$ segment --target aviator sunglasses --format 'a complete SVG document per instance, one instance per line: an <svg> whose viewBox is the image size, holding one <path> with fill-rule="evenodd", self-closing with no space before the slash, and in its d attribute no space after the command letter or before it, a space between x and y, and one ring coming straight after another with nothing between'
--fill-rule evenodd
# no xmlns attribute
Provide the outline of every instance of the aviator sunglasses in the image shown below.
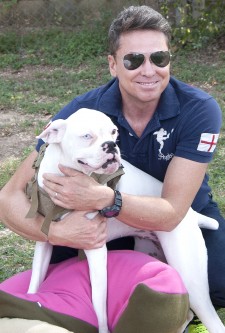
<svg viewBox="0 0 225 333"><path fill-rule="evenodd" d="M123 59L123 63L125 68L128 70L134 70L141 66L145 60L145 55L140 53L130 53L126 55L125 55ZM171 55L169 51L158 51L150 54L149 58L150 62L151 62L157 66L162 68L167 66L168 65L170 61Z"/></svg>

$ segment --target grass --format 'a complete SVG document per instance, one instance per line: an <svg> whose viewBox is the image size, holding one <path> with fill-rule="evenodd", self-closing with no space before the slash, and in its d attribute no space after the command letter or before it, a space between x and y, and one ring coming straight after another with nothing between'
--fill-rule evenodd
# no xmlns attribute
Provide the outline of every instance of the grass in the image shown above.
<svg viewBox="0 0 225 333"><path fill-rule="evenodd" d="M40 65L60 66L64 64L71 67L75 67L82 63L87 61L90 57L99 57L106 48L106 38L107 34L103 27L97 23L92 27L85 28L85 26L81 29L65 30L58 28L43 30L34 30L26 34L19 34L15 31L7 34L0 35L0 67L4 68L9 65L14 69L18 69L25 65Z"/></svg>
<svg viewBox="0 0 225 333"><path fill-rule="evenodd" d="M38 72L38 71L29 76L22 79L19 83L15 82L14 77L10 79L6 80L5 77L0 78L0 93L2 97L1 103L8 108L16 108L28 113L47 112L54 114L64 105L76 95L83 93L84 91L95 87L97 82L103 79L105 82L109 77L104 70L100 69L107 67L105 59L99 56L92 66L91 62L83 66L79 66L74 69L62 67L51 69L47 66L47 71Z"/></svg>
<svg viewBox="0 0 225 333"><path fill-rule="evenodd" d="M14 32L4 35L0 35L0 110L12 110L18 113L18 118L21 114L30 115L54 114L75 96L104 83L110 79L106 57L105 31L97 25L91 30L65 31L61 30L41 31L32 31L23 35L19 35ZM179 51L175 53L172 62L172 74L182 80L206 90L216 98L225 116L225 69L223 65L225 58L225 52L220 49L215 57L209 55L210 47L206 50L190 51ZM23 239L7 230L4 226L0 224L0 243L1 255L0 268L0 281L5 279L15 273L31 267L31 260L33 248L33 243ZM224 215L225 213L225 167L223 162L225 154L225 129L223 125L220 139L215 157L209 168L210 181L215 197ZM0 189L11 176L20 162L30 152L28 147L19 158L6 159L0 166ZM22 123L22 130L26 131L32 125L28 119ZM37 135L44 123L40 121L35 129ZM225 322L225 314L222 310L221 316Z"/></svg>
<svg viewBox="0 0 225 333"><path fill-rule="evenodd" d="M15 274L23 271L31 267L34 247L34 242L26 240L13 233L10 232L2 226L0 224L0 247L1 251L0 272L0 282L11 276Z"/></svg>

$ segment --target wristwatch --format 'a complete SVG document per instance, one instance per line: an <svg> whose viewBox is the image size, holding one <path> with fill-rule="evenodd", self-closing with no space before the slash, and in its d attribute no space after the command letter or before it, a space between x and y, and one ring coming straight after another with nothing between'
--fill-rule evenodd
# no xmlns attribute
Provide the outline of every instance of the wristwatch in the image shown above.
<svg viewBox="0 0 225 333"><path fill-rule="evenodd" d="M118 216L120 212L122 205L122 198L121 194L118 190L114 190L115 196L114 204L112 206L108 206L100 210L99 209L99 213L103 216L108 218Z"/></svg>

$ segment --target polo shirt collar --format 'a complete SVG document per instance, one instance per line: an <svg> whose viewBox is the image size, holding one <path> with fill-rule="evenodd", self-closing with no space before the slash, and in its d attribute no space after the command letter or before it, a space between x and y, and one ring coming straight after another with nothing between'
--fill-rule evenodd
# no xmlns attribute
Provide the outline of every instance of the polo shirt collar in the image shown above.
<svg viewBox="0 0 225 333"><path fill-rule="evenodd" d="M159 120L164 120L175 117L176 116L180 113L180 103L177 96L176 92L172 84L171 83L172 79L170 79L170 81L166 88L162 94L156 111L158 114Z"/></svg>
<svg viewBox="0 0 225 333"><path fill-rule="evenodd" d="M108 88L103 94L100 101L99 106L100 111L102 111L108 115L117 117L121 114L122 110L122 101L121 92L120 92L118 79L114 79L110 81Z"/></svg>
<svg viewBox="0 0 225 333"><path fill-rule="evenodd" d="M158 105L156 110L155 115L158 120L165 120L177 116L180 112L180 104L175 90L171 82L172 78L162 94ZM110 81L109 88L104 92L101 98L99 105L99 109L105 113L110 116L118 117L121 115L122 107L122 99L119 87L118 79L114 79Z"/></svg>

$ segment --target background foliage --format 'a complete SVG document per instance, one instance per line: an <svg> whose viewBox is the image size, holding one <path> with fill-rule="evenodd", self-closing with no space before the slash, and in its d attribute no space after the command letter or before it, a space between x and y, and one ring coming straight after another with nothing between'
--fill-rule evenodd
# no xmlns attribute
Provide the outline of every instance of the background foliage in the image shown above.
<svg viewBox="0 0 225 333"><path fill-rule="evenodd" d="M225 16L220 14L225 11L225 4L224 0L206 1L186 1L179 0L175 1L163 1L161 8L162 13L171 21L173 22L173 41L175 45L179 47L182 46L197 49L204 47L215 38L224 36L225 28ZM198 5L198 12L194 11L193 4ZM201 2L206 4L201 6ZM176 15L175 20L173 15Z"/></svg>

